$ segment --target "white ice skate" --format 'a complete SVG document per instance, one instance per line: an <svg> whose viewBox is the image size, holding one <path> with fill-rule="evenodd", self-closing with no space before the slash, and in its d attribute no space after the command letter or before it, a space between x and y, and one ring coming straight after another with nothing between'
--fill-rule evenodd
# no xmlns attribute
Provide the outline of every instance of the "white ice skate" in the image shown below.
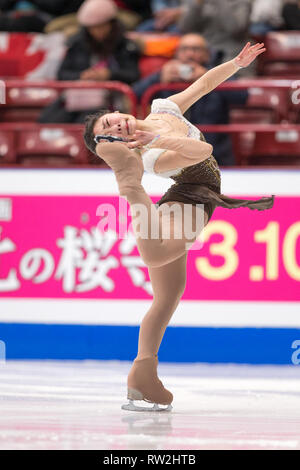
<svg viewBox="0 0 300 470"><path fill-rule="evenodd" d="M124 410L131 411L153 412L170 412L173 408L171 404L165 405L160 405L156 403L153 403L144 399L138 398L133 399L135 398L130 399L129 397L129 403L124 405L123 404L121 408ZM142 401L148 405L149 406L138 406L134 404L134 400ZM135 391L135 393L140 393L137 391Z"/></svg>
<svg viewBox="0 0 300 470"><path fill-rule="evenodd" d="M120 408L129 411L171 412L172 408L171 403L173 400L173 394L167 390L157 376L157 370L158 358L156 356L142 359L135 359L128 377L128 386L127 397L129 401L128 405L124 405ZM143 406L139 406L135 405L134 401L143 401Z"/></svg>

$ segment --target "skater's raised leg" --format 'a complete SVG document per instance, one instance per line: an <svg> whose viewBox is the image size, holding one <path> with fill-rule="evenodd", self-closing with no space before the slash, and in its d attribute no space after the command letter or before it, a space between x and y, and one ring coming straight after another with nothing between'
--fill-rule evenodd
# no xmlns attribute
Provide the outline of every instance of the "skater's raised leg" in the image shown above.
<svg viewBox="0 0 300 470"><path fill-rule="evenodd" d="M168 202L163 204L158 208L153 204L151 199L145 191L141 183L144 170L141 158L133 151L122 144L101 143L97 145L96 151L114 171L119 188L120 195L125 197L130 205L132 220L132 224L136 237L138 249L143 260L148 267L157 267L165 265L179 258L185 254L189 245L196 239L207 221L207 216L200 207L190 206L192 212L184 211L184 203L174 202ZM186 236L184 228L188 226L188 230L194 230L195 234L193 240ZM176 204L176 210L172 211L166 210L172 208Z"/></svg>

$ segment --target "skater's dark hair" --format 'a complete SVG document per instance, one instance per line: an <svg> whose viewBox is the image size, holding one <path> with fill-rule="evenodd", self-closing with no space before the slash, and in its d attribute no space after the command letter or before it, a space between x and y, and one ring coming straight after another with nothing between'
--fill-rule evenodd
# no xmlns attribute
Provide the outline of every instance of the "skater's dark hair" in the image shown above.
<svg viewBox="0 0 300 470"><path fill-rule="evenodd" d="M111 111L109 110L102 110L94 114L89 115L85 118L85 122L84 139L86 147L93 153L97 156L96 150L97 143L94 140L95 135L94 132L94 127L96 123L99 118L106 114L111 113Z"/></svg>

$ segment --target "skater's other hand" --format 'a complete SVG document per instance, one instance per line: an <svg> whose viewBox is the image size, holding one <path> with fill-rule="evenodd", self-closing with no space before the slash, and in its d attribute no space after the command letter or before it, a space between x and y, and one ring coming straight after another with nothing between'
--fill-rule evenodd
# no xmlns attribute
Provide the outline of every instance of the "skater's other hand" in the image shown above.
<svg viewBox="0 0 300 470"><path fill-rule="evenodd" d="M264 43L258 43L252 46L250 42L248 42L240 53L234 60L236 64L237 65L241 67L246 67L252 63L259 55L266 51L266 48L264 48Z"/></svg>
<svg viewBox="0 0 300 470"><path fill-rule="evenodd" d="M156 134L152 132L143 131L137 130L133 136L133 140L127 143L126 144L128 148L132 149L137 148L141 148L146 145L150 143L156 136Z"/></svg>

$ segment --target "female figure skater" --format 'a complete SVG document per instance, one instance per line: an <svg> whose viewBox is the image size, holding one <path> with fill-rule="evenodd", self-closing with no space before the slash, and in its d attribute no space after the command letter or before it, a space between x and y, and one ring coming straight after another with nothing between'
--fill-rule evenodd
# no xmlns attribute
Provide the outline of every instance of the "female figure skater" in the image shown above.
<svg viewBox="0 0 300 470"><path fill-rule="evenodd" d="M206 142L201 132L182 116L187 109L203 96L211 91L241 68L249 65L255 58L266 50L263 43L252 45L248 42L239 55L235 58L212 69L183 91L166 99L153 100L151 112L144 121L127 114L101 112L86 119L85 141L88 148L103 159L113 169L118 185L120 195L126 198L130 206L133 229L135 233L139 252L148 269L153 288L153 304L143 319L139 331L138 354L134 361L127 379L129 404L121 408L132 410L146 410L133 404L133 400L142 400L155 404L151 410L161 410L160 405L166 405L165 409L170 410L173 394L165 388L157 376L158 352L165 330L185 290L188 246L197 239L201 231L199 226L192 241L183 233L179 239L176 235L184 223L194 228L200 210L204 220L201 229L207 224L217 206L232 208L246 207L259 210L269 209L273 206L274 196L254 200L234 199L221 194L221 181L219 167L212 153L213 147ZM141 184L144 169L163 177L171 177L175 182L158 202L155 206ZM184 215L184 221L178 211L170 214L162 209L179 203ZM140 237L141 216L143 222L148 229L147 236ZM143 205L146 210L139 213L138 221L135 212L135 204ZM172 220L168 238L162 235L166 224ZM185 203L191 205L192 209L187 216L184 210ZM159 229L159 238L151 236L153 230ZM124 142L111 142L113 136L124 140Z"/></svg>

